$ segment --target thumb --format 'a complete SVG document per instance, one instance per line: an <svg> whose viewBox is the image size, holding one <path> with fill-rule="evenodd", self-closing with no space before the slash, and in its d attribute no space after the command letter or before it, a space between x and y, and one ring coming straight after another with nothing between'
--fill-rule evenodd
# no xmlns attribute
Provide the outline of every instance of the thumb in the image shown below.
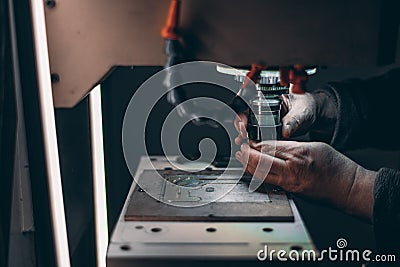
<svg viewBox="0 0 400 267"><path fill-rule="evenodd" d="M304 121L304 117L294 113L292 108L282 119L282 135L284 138L288 138L292 136L298 129L303 122Z"/></svg>

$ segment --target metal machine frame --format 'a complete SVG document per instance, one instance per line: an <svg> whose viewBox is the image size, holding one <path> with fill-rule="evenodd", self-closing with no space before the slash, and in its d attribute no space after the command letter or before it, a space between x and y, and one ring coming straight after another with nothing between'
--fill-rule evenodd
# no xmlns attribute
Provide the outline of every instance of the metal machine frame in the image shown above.
<svg viewBox="0 0 400 267"><path fill-rule="evenodd" d="M192 0L183 2L180 21L181 28L188 59L193 59L219 62L233 66L245 66L257 62L264 62L269 65L282 66L294 64L315 65L375 65L379 63L380 40L387 37L381 32L382 22L382 0L321 1L317 0L300 1L286 0L250 0L246 1L218 0ZM51 72L53 79L53 93L55 107L73 107L116 66L151 66L164 65L166 60L163 51L164 41L160 35L168 10L169 1L151 0L142 1L134 0L121 0L112 2L105 0L68 1L56 0L47 0L45 10ZM387 52L395 49L384 47Z"/></svg>
<svg viewBox="0 0 400 267"><path fill-rule="evenodd" d="M55 262L58 267L71 267L66 223L60 165L56 128L49 57L47 42L47 32L45 18L45 3L41 1L30 1L32 21L32 30L38 93L38 103L40 114L41 129L43 136L43 148L45 160L45 172L47 184ZM29 172L27 162L24 122L20 70L20 65L18 54L21 44L17 38L16 19L14 15L14 2L9 0L10 26L13 60L14 79L17 103L18 123L18 151L15 163L15 168L20 171L14 177L16 185L21 183L23 188L14 188L14 193L22 196L14 196L14 208L23 209L18 216L17 210L13 211L13 222L17 224L20 220L22 225L14 225L11 231L14 236L12 248L10 250L12 256L23 246L28 250L26 254L33 253L34 247L29 247L31 241L18 236L20 231L32 232L35 226L32 220L32 206L29 184ZM104 165L101 99L100 85L90 93L90 120L93 174L94 210L95 221L97 262L97 266L105 266L105 262L108 238ZM32 264L34 256L24 254L20 262Z"/></svg>
<svg viewBox="0 0 400 267"><path fill-rule="evenodd" d="M271 249L288 251L293 250L311 249L316 250L293 200L288 199L295 218L293 222L200 222L134 221L125 221L124 216L127 209L133 192L137 184L133 182L124 206L110 241L107 256L107 265L112 267L133 265L140 266L151 263L153 267L158 263L162 265L173 262L175 264L183 263L184 260L217 262L223 260L227 261L250 262L257 262L257 252L266 245ZM142 157L136 173L137 177L146 169L161 169L174 167L163 156L150 158ZM174 161L175 166L186 167ZM217 170L220 168L212 168Z"/></svg>

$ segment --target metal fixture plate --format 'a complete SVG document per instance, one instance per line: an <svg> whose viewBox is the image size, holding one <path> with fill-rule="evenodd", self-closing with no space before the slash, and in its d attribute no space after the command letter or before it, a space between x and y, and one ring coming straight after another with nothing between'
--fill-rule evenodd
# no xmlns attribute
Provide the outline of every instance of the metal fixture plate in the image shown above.
<svg viewBox="0 0 400 267"><path fill-rule="evenodd" d="M146 220L153 221L263 221L293 221L293 215L285 192L274 190L272 186L263 185L257 192L249 192L248 188L248 184L252 177L248 175L244 176L238 183L238 179L241 175L240 170L227 171L224 175L222 170L201 171L194 173L190 173L177 170L144 170L139 179L151 181L152 190L159 192L158 199L150 197L146 192L137 186L133 192L125 216L125 220L130 221ZM201 206L189 208L185 207L178 207L166 204L167 202L173 204L177 202L181 203L190 202L210 203ZM165 180L158 184L153 182L150 176L157 175L157 171ZM216 201L211 203L217 196L223 196Z"/></svg>

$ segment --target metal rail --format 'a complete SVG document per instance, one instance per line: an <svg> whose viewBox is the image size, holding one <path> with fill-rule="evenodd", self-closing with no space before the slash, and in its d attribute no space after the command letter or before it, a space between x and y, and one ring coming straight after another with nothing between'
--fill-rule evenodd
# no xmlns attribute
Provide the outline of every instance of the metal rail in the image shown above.
<svg viewBox="0 0 400 267"><path fill-rule="evenodd" d="M53 232L54 246L57 267L70 267L70 259L67 234L61 177L59 157L56 130L53 100L49 62L46 28L44 9L44 1L30 0L32 18L33 36L37 74L40 107L43 136L44 149L46 164L47 180L48 186L52 228Z"/></svg>
<svg viewBox="0 0 400 267"><path fill-rule="evenodd" d="M91 139L92 159L93 181L94 214L95 228L96 251L97 265L99 267L106 267L106 257L108 241L107 211L106 202L106 190L105 175L104 154L102 117L101 94L100 84L89 94L90 106L90 117Z"/></svg>

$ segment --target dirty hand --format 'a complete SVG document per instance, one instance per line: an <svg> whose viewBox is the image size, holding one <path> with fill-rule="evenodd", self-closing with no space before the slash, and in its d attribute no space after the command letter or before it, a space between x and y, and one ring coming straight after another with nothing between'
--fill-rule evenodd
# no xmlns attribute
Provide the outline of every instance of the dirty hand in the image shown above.
<svg viewBox="0 0 400 267"><path fill-rule="evenodd" d="M323 131L328 132L332 132L336 119L337 110L333 99L323 92L318 92L316 93L293 94L281 95L282 103L282 135L284 138L288 138L294 135L299 135L304 134L311 130Z"/></svg>
<svg viewBox="0 0 400 267"><path fill-rule="evenodd" d="M333 133L337 115L337 110L333 99L329 97L326 93L320 91L315 93L295 94L281 95L282 103L282 136L286 139L292 136L300 135L312 130L323 135L329 135ZM247 137L247 133L246 129L247 125L247 114L243 113L239 113L234 122L235 127L239 134L235 139L235 144L240 145Z"/></svg>
<svg viewBox="0 0 400 267"><path fill-rule="evenodd" d="M372 217L373 195L373 186L376 173L365 169L331 147L327 144L316 142L272 141L267 141L259 144L261 151L256 150L247 144L243 144L240 151L236 152L236 157L243 165L246 171L258 178L263 180L267 183L279 186L285 190L291 192L299 193L306 196L326 201L341 209L345 210L346 212L368 218Z"/></svg>

